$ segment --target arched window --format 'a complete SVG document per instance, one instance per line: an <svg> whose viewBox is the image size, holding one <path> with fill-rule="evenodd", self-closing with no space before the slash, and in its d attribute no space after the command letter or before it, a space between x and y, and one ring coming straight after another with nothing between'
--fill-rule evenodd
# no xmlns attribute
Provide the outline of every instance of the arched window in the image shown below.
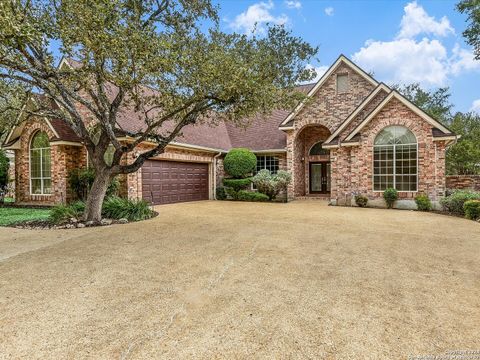
<svg viewBox="0 0 480 360"><path fill-rule="evenodd" d="M328 155L329 153L329 151L325 149L322 148L322 142L317 142L319 143L314 144L310 150L309 155Z"/></svg>
<svg viewBox="0 0 480 360"><path fill-rule="evenodd" d="M394 188L399 191L417 191L417 141L415 136L408 128L401 126L390 126L383 129L376 137L374 143L374 173L373 178L375 191L382 191L388 188Z"/></svg>
<svg viewBox="0 0 480 360"><path fill-rule="evenodd" d="M51 151L48 136L45 132L39 131L34 135L30 144L30 190L31 194L51 194Z"/></svg>

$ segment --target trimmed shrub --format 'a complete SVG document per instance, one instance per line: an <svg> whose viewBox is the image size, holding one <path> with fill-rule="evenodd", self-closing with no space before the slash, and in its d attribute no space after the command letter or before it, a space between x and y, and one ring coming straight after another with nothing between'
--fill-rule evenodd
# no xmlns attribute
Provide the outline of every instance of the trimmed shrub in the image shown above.
<svg viewBox="0 0 480 360"><path fill-rule="evenodd" d="M267 195L257 192L248 191L244 190L240 190L238 193L238 200L243 201L262 202L269 201L269 197Z"/></svg>
<svg viewBox="0 0 480 360"><path fill-rule="evenodd" d="M357 194L356 196L355 194L355 203L360 207L366 207L369 199L368 198L367 196L361 194Z"/></svg>
<svg viewBox="0 0 480 360"><path fill-rule="evenodd" d="M465 216L464 207L464 203L470 200L480 200L480 193L472 191L466 190L456 190L450 195L441 199L440 202L444 210L452 214L455 214L461 216Z"/></svg>
<svg viewBox="0 0 480 360"><path fill-rule="evenodd" d="M417 206L417 209L420 211L428 211L432 210L432 206L431 202L429 198L426 194L420 194L415 197L415 201Z"/></svg>
<svg viewBox="0 0 480 360"><path fill-rule="evenodd" d="M255 168L257 161L255 154L248 149L242 148L238 148L234 149L231 149L225 157L224 162L224 169L227 174L234 178L244 178L251 174Z"/></svg>
<svg viewBox="0 0 480 360"><path fill-rule="evenodd" d="M398 193L396 189L392 188L388 188L384 191L383 196L385 201L389 209L393 208L393 206L395 202L398 198Z"/></svg>
<svg viewBox="0 0 480 360"><path fill-rule="evenodd" d="M235 179L226 179L228 178L223 179L223 182L224 186L231 188L236 191L243 190L241 189L246 189L251 183L253 178L249 177L251 178Z"/></svg>
<svg viewBox="0 0 480 360"><path fill-rule="evenodd" d="M84 201L87 199L88 193L90 189L93 184L95 177L95 170L92 168L75 168L70 171L68 175L68 183L70 188L74 193L78 199ZM112 180L107 189L106 196L108 197L117 195L120 184L118 179L115 176Z"/></svg>
<svg viewBox="0 0 480 360"><path fill-rule="evenodd" d="M464 203L463 209L464 207L465 216L467 219L474 220L480 219L480 200L469 200Z"/></svg>
<svg viewBox="0 0 480 360"><path fill-rule="evenodd" d="M102 215L107 218L114 219L120 219L124 218L130 221L138 221L148 219L152 217L154 213L150 208L148 204L145 200L131 200L114 196L113 196L106 199L103 204L102 211Z"/></svg>
<svg viewBox="0 0 480 360"><path fill-rule="evenodd" d="M8 187L9 183L9 178L8 174L9 166L9 160L4 151L0 149L0 203L3 202L4 197L7 192Z"/></svg>
<svg viewBox="0 0 480 360"><path fill-rule="evenodd" d="M286 191L287 187L291 180L291 174L286 171L282 170L278 171L277 174L272 175L268 169L262 169L253 177L252 181L260 193L267 195L270 200L274 200L278 195L282 191Z"/></svg>
<svg viewBox="0 0 480 360"><path fill-rule="evenodd" d="M225 191L227 195L231 197L234 200L238 200L238 193L240 190L244 190L248 188L252 182L252 178L245 178L243 179L223 179L223 183L225 187Z"/></svg>
<svg viewBox="0 0 480 360"><path fill-rule="evenodd" d="M76 202L68 205L57 205L51 208L49 218L52 223L59 224L67 222L72 218L77 219L77 220L81 219L85 210L85 203L81 201Z"/></svg>
<svg viewBox="0 0 480 360"><path fill-rule="evenodd" d="M220 186L216 188L216 199L219 200L226 200L227 198L227 196L225 188L226 187Z"/></svg>

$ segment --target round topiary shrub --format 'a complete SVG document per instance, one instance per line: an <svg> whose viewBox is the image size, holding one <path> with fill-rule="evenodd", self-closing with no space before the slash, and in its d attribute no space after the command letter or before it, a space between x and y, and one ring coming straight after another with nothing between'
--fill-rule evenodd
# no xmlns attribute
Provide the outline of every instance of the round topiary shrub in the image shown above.
<svg viewBox="0 0 480 360"><path fill-rule="evenodd" d="M395 202L398 198L398 193L396 189L392 188L388 188L384 191L383 196L385 201L389 209L393 208L393 206Z"/></svg>
<svg viewBox="0 0 480 360"><path fill-rule="evenodd" d="M366 207L368 202L368 197L365 197L367 196L361 194L357 194L356 196L355 194L355 203L360 207Z"/></svg>
<svg viewBox="0 0 480 360"><path fill-rule="evenodd" d="M255 168L257 161L255 154L248 149L242 148L236 148L229 151L224 160L224 169L227 174L234 178L244 178L251 174Z"/></svg>
<svg viewBox="0 0 480 360"><path fill-rule="evenodd" d="M428 196L424 194L420 194L415 197L415 201L417 205L417 209L420 211L429 211L432 209L432 205L430 200Z"/></svg>

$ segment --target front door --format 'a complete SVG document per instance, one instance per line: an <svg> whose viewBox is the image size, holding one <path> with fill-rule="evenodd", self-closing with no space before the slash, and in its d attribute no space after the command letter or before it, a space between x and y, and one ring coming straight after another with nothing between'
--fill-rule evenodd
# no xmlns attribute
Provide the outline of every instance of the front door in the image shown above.
<svg viewBox="0 0 480 360"><path fill-rule="evenodd" d="M330 162L311 162L309 169L310 193L330 193Z"/></svg>

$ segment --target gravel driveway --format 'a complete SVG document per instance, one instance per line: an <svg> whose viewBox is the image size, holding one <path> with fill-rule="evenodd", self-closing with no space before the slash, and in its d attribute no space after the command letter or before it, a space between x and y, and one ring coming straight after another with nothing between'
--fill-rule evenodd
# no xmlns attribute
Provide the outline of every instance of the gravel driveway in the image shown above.
<svg viewBox="0 0 480 360"><path fill-rule="evenodd" d="M297 201L287 204L238 203L206 201L160 206L158 218L143 222L92 229L37 231L0 228L0 359L57 359L406 359L411 355L437 355L453 350L480 350L480 224L458 218L408 211L328 207L320 201Z"/></svg>

